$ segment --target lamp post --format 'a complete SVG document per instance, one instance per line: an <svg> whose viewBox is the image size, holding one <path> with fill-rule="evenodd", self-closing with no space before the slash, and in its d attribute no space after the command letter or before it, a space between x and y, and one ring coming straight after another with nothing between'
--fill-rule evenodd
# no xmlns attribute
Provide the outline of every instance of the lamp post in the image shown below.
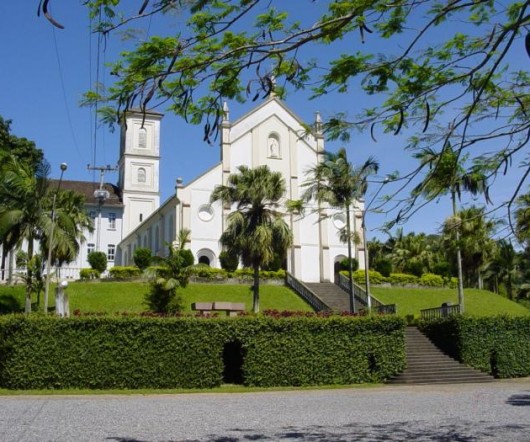
<svg viewBox="0 0 530 442"><path fill-rule="evenodd" d="M368 247L366 235L366 215L368 212L368 210L379 194L385 184L389 183L389 177L385 177L381 184L379 188L363 211L362 218L361 226L363 233L363 244L364 248L363 252L365 269L365 288L367 299L367 306L370 311L371 309L370 282L369 273L369 264Z"/></svg>
<svg viewBox="0 0 530 442"><path fill-rule="evenodd" d="M54 193L52 205L51 218L51 224L50 235L48 243L48 254L46 266L46 282L44 296L44 313L47 314L48 306L48 301L51 267L51 263L53 244L55 223L55 219L56 199L61 186L64 172L67 170L67 163L61 163L60 168L61 172L59 182L55 193Z"/></svg>

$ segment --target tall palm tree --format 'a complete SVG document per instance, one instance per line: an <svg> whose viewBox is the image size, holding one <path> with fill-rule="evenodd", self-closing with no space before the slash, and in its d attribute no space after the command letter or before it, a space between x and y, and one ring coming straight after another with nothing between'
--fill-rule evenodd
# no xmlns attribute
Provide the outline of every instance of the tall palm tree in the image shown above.
<svg viewBox="0 0 530 442"><path fill-rule="evenodd" d="M367 178L378 171L379 165L371 156L365 163L358 167L349 162L345 148L340 148L337 153L325 152L323 160L308 171L308 180L302 185L307 188L302 197L307 201L313 199L317 201L319 206L324 203L330 206L344 211L346 216L345 232L341 232L341 237L347 239L349 266L350 300L350 311L355 313L355 305L353 289L352 249L351 245L353 237L351 229L351 212L357 201L363 199L368 187Z"/></svg>
<svg viewBox="0 0 530 442"><path fill-rule="evenodd" d="M28 262L32 259L34 253L35 241L40 239L41 234L49 224L48 214L46 206L48 202L48 192L49 182L47 178L49 171L49 164L43 160L35 168L12 156L3 166L0 184L0 238L10 238L10 244L20 246L23 240L27 241L27 248ZM26 284L25 313L31 312L31 306L32 284ZM27 272L28 281L32 280L32 269L28 267Z"/></svg>
<svg viewBox="0 0 530 442"><path fill-rule="evenodd" d="M281 200L286 190L285 181L280 172L272 172L266 165L251 169L245 166L238 166L238 173L230 174L225 185L216 186L210 198L211 202L221 201L225 205L236 205L236 210L230 213L227 218L227 226L220 239L221 244L226 248L229 254L240 256L244 266L251 267L253 271L253 309L255 313L259 312L259 273L260 267L271 263L276 254L284 257L292 242L292 234L279 209Z"/></svg>
<svg viewBox="0 0 530 442"><path fill-rule="evenodd" d="M460 239L460 222L458 216L457 198L459 201L463 190L474 195L481 193L485 195L487 201L489 201L487 179L478 167L466 172L462 165L466 158L460 158L459 152L454 150L448 141L441 152L426 148L414 156L420 160L421 167L427 166L429 170L422 182L413 189L413 196L422 195L430 200L449 193L451 198L453 218L453 225L455 233L456 255L458 278L458 299L461 313L464 311L464 300L462 266Z"/></svg>
<svg viewBox="0 0 530 442"><path fill-rule="evenodd" d="M519 263L519 257L510 240L498 240L495 254L485 266L485 279L493 280L496 291L498 292L498 283L500 282L504 283L509 300L513 299L513 292L514 280L516 280L519 275L518 265Z"/></svg>

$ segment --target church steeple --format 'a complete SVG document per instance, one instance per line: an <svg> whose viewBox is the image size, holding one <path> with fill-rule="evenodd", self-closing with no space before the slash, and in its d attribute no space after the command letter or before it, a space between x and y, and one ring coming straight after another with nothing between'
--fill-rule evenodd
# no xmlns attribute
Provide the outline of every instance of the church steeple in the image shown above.
<svg viewBox="0 0 530 442"><path fill-rule="evenodd" d="M126 236L160 206L159 176L160 148L160 121L164 115L156 112L134 110L126 112L121 127L121 141L119 165L119 186L121 190L124 207L123 237Z"/></svg>

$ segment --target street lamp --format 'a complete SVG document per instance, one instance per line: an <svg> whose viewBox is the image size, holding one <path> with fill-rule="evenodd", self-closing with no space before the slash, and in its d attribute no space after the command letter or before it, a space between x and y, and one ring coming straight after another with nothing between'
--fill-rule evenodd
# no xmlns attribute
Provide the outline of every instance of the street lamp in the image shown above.
<svg viewBox="0 0 530 442"><path fill-rule="evenodd" d="M367 304L368 310L371 310L370 281L369 276L369 264L368 247L366 235L366 220L365 220L368 210L379 194L382 189L384 185L388 183L390 179L389 177L385 177L381 184L379 188L363 211L362 218L361 226L363 233L363 242L364 250L363 250L365 270L365 288L367 300Z"/></svg>
<svg viewBox="0 0 530 442"><path fill-rule="evenodd" d="M48 243L48 254L46 268L46 282L44 294L44 313L47 314L48 306L49 285L50 283L51 261L53 245L55 222L55 218L56 198L61 186L64 172L67 170L67 163L61 163L60 168L61 172L59 182L55 193L54 193L52 205L51 218L51 224L50 235Z"/></svg>

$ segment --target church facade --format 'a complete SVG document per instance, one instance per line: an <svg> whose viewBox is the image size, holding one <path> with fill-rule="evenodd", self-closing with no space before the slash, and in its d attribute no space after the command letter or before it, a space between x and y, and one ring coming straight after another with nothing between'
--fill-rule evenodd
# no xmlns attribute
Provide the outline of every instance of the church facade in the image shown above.
<svg viewBox="0 0 530 442"><path fill-rule="evenodd" d="M266 165L273 171L282 173L287 187L283 202L300 199L309 170L323 158L324 140L320 128L320 118L317 113L313 134L308 135L304 124L280 99L272 97L232 123L229 110L225 104L225 115L221 126L220 149L220 162L187 184L177 178L174 195L159 206L159 148L161 115L156 113L128 113L122 130L119 185L123 195L123 237L116 250L115 265L133 265L134 250L139 247L149 247L154 255L163 256L167 254L168 243L173 243L181 229L190 229L191 241L188 245L197 262L205 263L213 267L220 267L219 256L222 250L219 239L226 226L226 219L232 208L223 206L220 202L210 204L210 196L216 185L226 184L229 174L237 172L237 166L244 165L250 168ZM319 216L315 205L309 207L300 215L285 214L285 220L293 232L293 245L287 255L287 270L297 278L306 282L332 281L337 264L347 256L347 246L339 240L339 232L346 224L345 214L335 209L323 208ZM362 237L361 226L363 206L361 201L351 215L351 227ZM353 248L353 255L364 269L362 246Z"/></svg>

